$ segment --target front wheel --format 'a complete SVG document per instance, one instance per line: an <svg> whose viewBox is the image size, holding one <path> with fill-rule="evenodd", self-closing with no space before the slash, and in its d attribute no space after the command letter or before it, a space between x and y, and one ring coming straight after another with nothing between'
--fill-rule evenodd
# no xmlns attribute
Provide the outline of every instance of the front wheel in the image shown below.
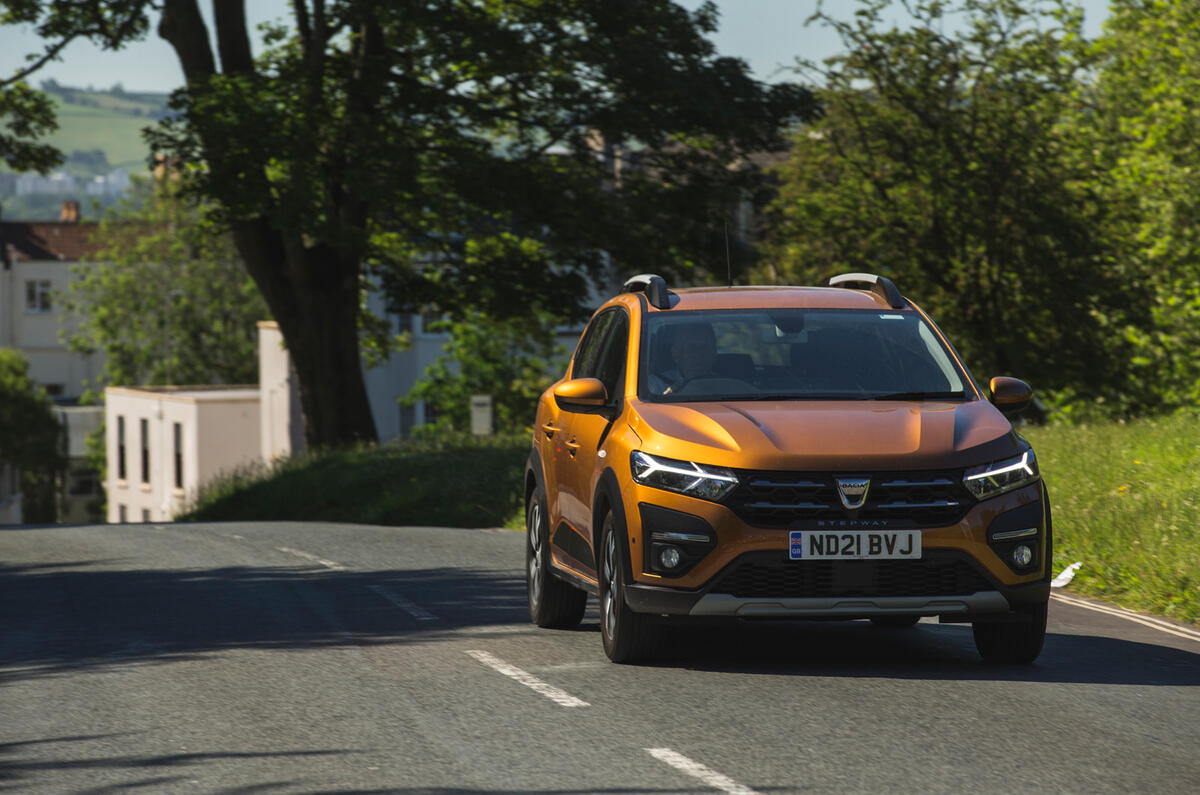
<svg viewBox="0 0 1200 795"><path fill-rule="evenodd" d="M610 510L603 520L601 538L600 601L601 613L601 633L604 650L609 659L617 663L635 663L648 657L655 650L657 637L649 616L633 612L627 605L625 599L625 542L623 528L618 530L613 514Z"/></svg>
<svg viewBox="0 0 1200 795"><path fill-rule="evenodd" d="M537 626L545 628L571 628L577 626L582 619L586 606L587 593L553 576L550 570L549 534L544 490L539 485L531 494L526 507L527 533L526 554L527 592L531 619Z"/></svg>
<svg viewBox="0 0 1200 795"><path fill-rule="evenodd" d="M1023 610L1019 620L1007 622L997 622L975 621L972 627L977 650L987 663L1029 664L1040 654L1045 638L1048 604L1043 604Z"/></svg>

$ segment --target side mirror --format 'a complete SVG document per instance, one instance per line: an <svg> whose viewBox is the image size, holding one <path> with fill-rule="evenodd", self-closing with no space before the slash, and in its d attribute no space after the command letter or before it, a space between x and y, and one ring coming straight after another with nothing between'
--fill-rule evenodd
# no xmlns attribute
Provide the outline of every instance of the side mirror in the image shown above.
<svg viewBox="0 0 1200 795"><path fill-rule="evenodd" d="M555 398L560 407L569 410L575 408L593 408L605 406L609 400L605 386L598 378L584 378L572 379L561 383L554 387L553 392Z"/></svg>
<svg viewBox="0 0 1200 795"><path fill-rule="evenodd" d="M1026 408L1030 403L1033 397L1033 389L1025 382L1015 378L1000 376L991 379L989 386L991 402L1006 416L1014 416Z"/></svg>

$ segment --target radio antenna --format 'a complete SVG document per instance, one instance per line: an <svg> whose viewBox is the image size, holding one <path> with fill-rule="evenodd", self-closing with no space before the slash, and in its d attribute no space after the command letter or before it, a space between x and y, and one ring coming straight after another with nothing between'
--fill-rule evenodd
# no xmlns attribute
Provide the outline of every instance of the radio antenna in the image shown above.
<svg viewBox="0 0 1200 795"><path fill-rule="evenodd" d="M732 269L727 218L724 222L724 226L725 244L727 264L727 272L728 286L733 287Z"/></svg>

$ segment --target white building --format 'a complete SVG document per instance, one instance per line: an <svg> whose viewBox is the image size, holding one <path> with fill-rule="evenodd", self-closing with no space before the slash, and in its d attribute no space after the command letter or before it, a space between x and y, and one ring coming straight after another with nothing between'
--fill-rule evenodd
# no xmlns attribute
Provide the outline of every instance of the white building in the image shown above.
<svg viewBox="0 0 1200 795"><path fill-rule="evenodd" d="M78 399L88 384L102 374L103 361L99 353L86 355L69 351L63 336L71 331L69 323L56 296L66 293L71 282L79 279L70 268L96 249L89 239L96 225L78 222L78 203L64 202L64 220L56 222L32 222L0 221L0 346L18 350L29 360L29 376L55 400Z"/></svg>
<svg viewBox="0 0 1200 795"><path fill-rule="evenodd" d="M256 386L217 386L209 387L108 387L105 392L108 522L167 522L195 497L200 487L221 473L261 461L260 436L260 389Z"/></svg>

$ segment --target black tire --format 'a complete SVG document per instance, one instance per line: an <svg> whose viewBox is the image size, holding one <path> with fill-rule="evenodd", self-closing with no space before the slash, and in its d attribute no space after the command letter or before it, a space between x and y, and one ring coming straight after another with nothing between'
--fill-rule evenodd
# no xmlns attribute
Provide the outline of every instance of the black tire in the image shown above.
<svg viewBox="0 0 1200 795"><path fill-rule="evenodd" d="M882 616L870 618L871 622L877 626L887 628L908 628L916 625L920 621L920 616Z"/></svg>
<svg viewBox="0 0 1200 795"><path fill-rule="evenodd" d="M551 571L548 524L545 495L543 489L538 485L531 494L526 506L527 539L525 556L528 602L532 622L542 628L571 628L577 626L582 619L586 607L587 593L555 577Z"/></svg>
<svg viewBox="0 0 1200 795"><path fill-rule="evenodd" d="M600 593L601 633L604 650L609 659L616 663L634 663L645 660L653 654L657 647L658 634L651 617L633 612L625 602L626 572L626 535L623 527L618 527L613 514L610 510L603 519L600 539Z"/></svg>
<svg viewBox="0 0 1200 795"><path fill-rule="evenodd" d="M1002 622L977 621L973 623L973 632L977 650L987 663L1025 664L1033 662L1041 652L1045 639L1048 605L1044 603L1035 607L1022 610L1019 620Z"/></svg>

